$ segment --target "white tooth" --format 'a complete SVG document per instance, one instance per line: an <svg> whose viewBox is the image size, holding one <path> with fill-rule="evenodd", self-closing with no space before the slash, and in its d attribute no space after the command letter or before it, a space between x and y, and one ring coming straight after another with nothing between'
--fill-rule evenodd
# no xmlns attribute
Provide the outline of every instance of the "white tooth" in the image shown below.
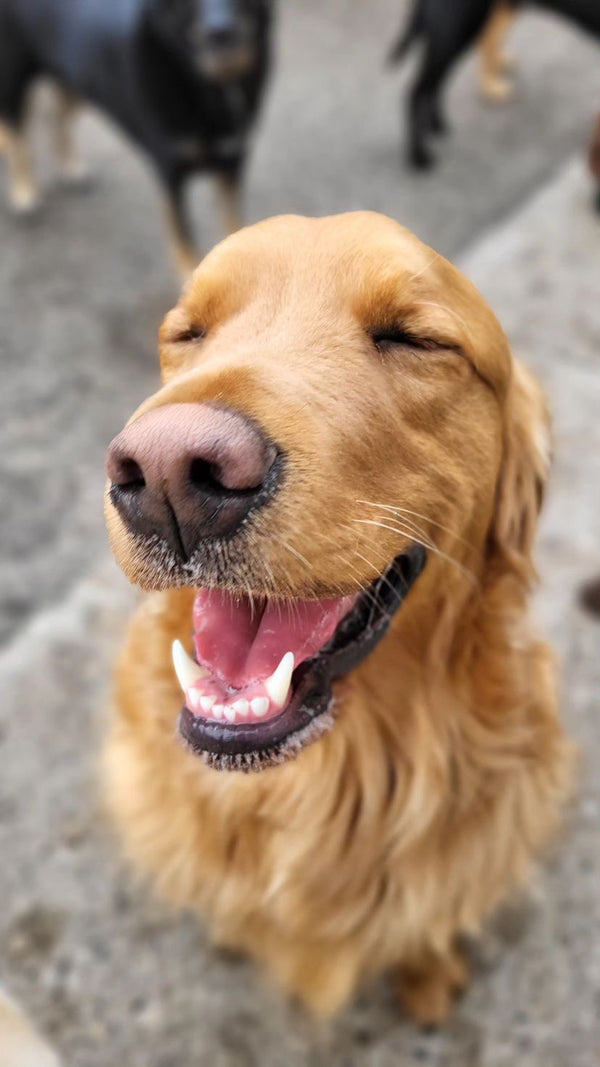
<svg viewBox="0 0 600 1067"><path fill-rule="evenodd" d="M249 708L249 702L245 699L241 699L235 702L234 702L232 706L238 714L243 716L247 715Z"/></svg>
<svg viewBox="0 0 600 1067"><path fill-rule="evenodd" d="M235 721L236 717L236 713L235 708L231 705L224 705L223 709L226 720L231 723Z"/></svg>
<svg viewBox="0 0 600 1067"><path fill-rule="evenodd" d="M216 695L202 695L200 698L200 705L203 711L209 712L216 701Z"/></svg>
<svg viewBox="0 0 600 1067"><path fill-rule="evenodd" d="M200 701L200 695L197 690L191 689L187 692L187 697L193 709L197 709L199 705Z"/></svg>
<svg viewBox="0 0 600 1067"><path fill-rule="evenodd" d="M264 683L266 691L271 700L280 708L284 706L288 693L290 687L292 674L294 669L294 656L291 651L284 654L278 666L274 672Z"/></svg>
<svg viewBox="0 0 600 1067"><path fill-rule="evenodd" d="M194 661L185 650L180 640L174 640L172 647L172 656L174 668L180 685L184 693L191 688L202 678L206 676L208 672Z"/></svg>
<svg viewBox="0 0 600 1067"><path fill-rule="evenodd" d="M267 714L270 704L268 697L258 697L251 700L250 706L254 714L258 717L262 717Z"/></svg>
<svg viewBox="0 0 600 1067"><path fill-rule="evenodd" d="M224 706L222 705L214 703L211 710L211 716L214 718L219 719L223 716Z"/></svg>

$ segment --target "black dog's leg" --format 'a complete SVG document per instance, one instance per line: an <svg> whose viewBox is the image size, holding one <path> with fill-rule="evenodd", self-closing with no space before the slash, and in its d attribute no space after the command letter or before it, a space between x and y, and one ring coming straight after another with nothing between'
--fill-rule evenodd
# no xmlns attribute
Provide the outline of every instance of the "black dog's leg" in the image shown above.
<svg viewBox="0 0 600 1067"><path fill-rule="evenodd" d="M438 100L445 80L452 66L480 32L493 5L493 0L458 0L450 6L446 0L438 0L428 8L428 24L424 27L425 45L421 68L409 96L408 119L408 163L419 169L431 167L436 161L427 144L427 138L432 131L439 132L441 115Z"/></svg>
<svg viewBox="0 0 600 1067"><path fill-rule="evenodd" d="M164 200L164 213L172 251L178 270L185 280L197 265L201 257L199 250L195 246L192 228L186 209L184 191L184 175L182 171L172 167L167 164L159 165L159 174L163 190Z"/></svg>
<svg viewBox="0 0 600 1067"><path fill-rule="evenodd" d="M216 175L216 188L225 231L228 234L234 233L243 226L241 203L242 174L240 164L220 171Z"/></svg>
<svg viewBox="0 0 600 1067"><path fill-rule="evenodd" d="M15 127L0 119L0 150L4 151L8 160L9 180L8 195L10 206L16 214L26 215L34 212L39 203L39 192L32 168L31 161L31 156L25 133L22 126Z"/></svg>
<svg viewBox="0 0 600 1067"><path fill-rule="evenodd" d="M481 36L479 42L480 63L479 78L481 92L486 99L496 102L503 102L509 99L514 90L514 83L510 76L511 63L504 44L516 17L516 7L514 3L502 2L494 8Z"/></svg>
<svg viewBox="0 0 600 1067"><path fill-rule="evenodd" d="M25 134L27 90L36 71L36 64L20 40L8 16L3 14L0 18L0 148L7 156L9 171L9 198L12 208L19 213L31 212L37 206L39 197L31 166L30 154Z"/></svg>
<svg viewBox="0 0 600 1067"><path fill-rule="evenodd" d="M80 106L80 100L64 87L56 85L56 111L54 135L55 148L59 163L62 180L71 187L78 188L86 188L89 182L89 173L86 165L81 156L77 152L73 138L73 123Z"/></svg>
<svg viewBox="0 0 600 1067"><path fill-rule="evenodd" d="M442 135L448 132L448 124L444 112L439 93L430 102L430 128L431 132L438 135Z"/></svg>
<svg viewBox="0 0 600 1067"><path fill-rule="evenodd" d="M408 117L408 163L416 169L428 169L434 165L435 157L428 147L427 140L430 132L442 132L444 125L439 102L439 95L444 77L454 57L450 54L444 62L432 55L432 50L428 49L425 56L423 68L409 96Z"/></svg>

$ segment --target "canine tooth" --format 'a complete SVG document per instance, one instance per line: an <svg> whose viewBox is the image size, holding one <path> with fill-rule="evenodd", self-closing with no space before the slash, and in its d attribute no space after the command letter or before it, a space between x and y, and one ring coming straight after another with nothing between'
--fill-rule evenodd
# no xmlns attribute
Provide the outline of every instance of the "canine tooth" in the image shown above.
<svg viewBox="0 0 600 1067"><path fill-rule="evenodd" d="M249 708L249 702L245 699L241 699L235 702L234 702L232 706L238 714L245 716L248 712Z"/></svg>
<svg viewBox="0 0 600 1067"><path fill-rule="evenodd" d="M191 705L193 709L197 709L199 705L200 701L200 694L195 689L190 689L187 694L187 699Z"/></svg>
<svg viewBox="0 0 600 1067"><path fill-rule="evenodd" d="M250 706L254 714L258 717L262 717L267 714L270 704L268 697L257 697L250 702Z"/></svg>
<svg viewBox="0 0 600 1067"><path fill-rule="evenodd" d="M278 666L272 675L265 681L264 685L268 695L273 702L279 707L283 707L290 687L292 674L294 669L294 656L291 651L284 654Z"/></svg>
<svg viewBox="0 0 600 1067"><path fill-rule="evenodd" d="M214 703L212 707L211 712L212 717L219 719L222 717L224 709L223 705L218 704Z"/></svg>
<svg viewBox="0 0 600 1067"><path fill-rule="evenodd" d="M233 705L225 705L223 708L225 718L231 723L235 721L236 717L236 711Z"/></svg>
<svg viewBox="0 0 600 1067"><path fill-rule="evenodd" d="M203 711L209 712L217 700L215 695L201 695L200 698L200 705Z"/></svg>
<svg viewBox="0 0 600 1067"><path fill-rule="evenodd" d="M188 654L179 640L174 640L172 647L172 653L173 665L180 685L184 693L193 687L197 682L208 674L206 670L198 665Z"/></svg>

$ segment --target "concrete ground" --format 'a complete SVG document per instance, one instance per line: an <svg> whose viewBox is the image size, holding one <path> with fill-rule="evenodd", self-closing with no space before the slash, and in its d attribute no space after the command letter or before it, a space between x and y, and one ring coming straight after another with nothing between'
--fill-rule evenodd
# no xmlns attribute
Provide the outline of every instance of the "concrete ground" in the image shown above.
<svg viewBox="0 0 600 1067"><path fill-rule="evenodd" d="M576 606L575 591L580 578L600 570L600 384L599 221L590 214L590 184L577 160L600 95L598 49L556 21L529 13L519 22L514 45L520 67L518 99L505 111L481 106L474 96L471 60L460 69L448 97L453 128L439 171L423 179L405 173L399 162L398 77L382 70L380 60L398 20L396 0L289 0L280 16L278 65L249 177L248 218L289 210L320 213L364 206L392 214L457 261L484 291L517 349L545 382L556 417L556 465L541 533L538 613L562 656L565 719L583 751L581 786L567 834L529 902L504 913L476 951L477 980L446 1031L426 1036L401 1020L385 981L366 991L331 1029L321 1030L264 986L251 964L223 959L208 949L195 919L165 913L122 867L97 799L95 761L104 720L109 667L134 596L108 555L102 521L103 454L107 441L156 382L155 327L177 293L163 250L152 185L140 161L97 116L81 121L81 139L96 180L85 196L58 191L43 144L40 152L47 193L46 211L27 227L0 215L0 314L4 371L0 423L3 652L0 656L0 900L0 968L3 978L75 1067L247 1067L329 1067L434 1064L438 1067L594 1067L600 1063L600 791L594 769L600 761L597 713L600 696L600 628ZM201 185L195 201L206 247L219 235L208 190Z"/></svg>

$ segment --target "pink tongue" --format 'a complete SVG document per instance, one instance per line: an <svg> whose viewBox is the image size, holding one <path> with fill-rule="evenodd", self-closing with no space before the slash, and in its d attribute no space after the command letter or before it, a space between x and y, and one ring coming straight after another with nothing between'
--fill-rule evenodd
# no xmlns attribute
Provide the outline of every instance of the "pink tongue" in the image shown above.
<svg viewBox="0 0 600 1067"><path fill-rule="evenodd" d="M267 601L257 597L253 610L247 597L235 598L221 591L201 589L196 596L193 609L195 650L198 662L232 687L241 688L271 675L286 652L293 651L296 665L316 654L331 638L341 618L350 610L355 597L315 601Z"/></svg>

